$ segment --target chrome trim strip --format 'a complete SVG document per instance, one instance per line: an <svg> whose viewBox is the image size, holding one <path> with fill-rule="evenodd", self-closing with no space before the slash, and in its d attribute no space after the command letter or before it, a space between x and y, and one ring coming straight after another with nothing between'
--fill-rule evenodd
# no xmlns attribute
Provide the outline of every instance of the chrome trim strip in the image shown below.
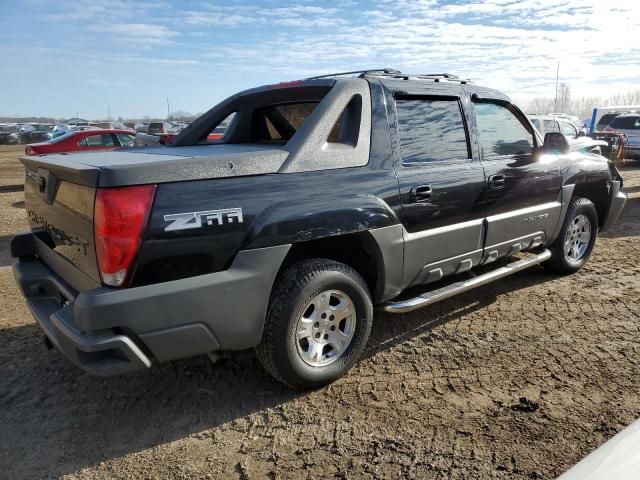
<svg viewBox="0 0 640 480"><path fill-rule="evenodd" d="M557 201L547 203L524 208L523 209L515 210L487 217L487 222L490 223L502 220L508 219L522 215L525 215L537 212L541 210L552 209L561 206L561 203Z"/></svg>
<svg viewBox="0 0 640 480"><path fill-rule="evenodd" d="M405 241L415 240L422 238L451 232L457 230L479 225L483 224L483 218L473 220L454 224L452 224L412 233L408 233L405 228Z"/></svg>

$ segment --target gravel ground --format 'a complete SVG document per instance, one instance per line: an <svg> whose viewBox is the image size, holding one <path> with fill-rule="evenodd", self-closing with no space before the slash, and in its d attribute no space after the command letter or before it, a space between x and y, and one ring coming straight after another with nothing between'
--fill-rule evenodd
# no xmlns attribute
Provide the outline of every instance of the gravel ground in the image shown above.
<svg viewBox="0 0 640 480"><path fill-rule="evenodd" d="M17 159L20 155L24 154L25 146L23 145L0 145L0 186L17 185L24 183L24 171Z"/></svg>
<svg viewBox="0 0 640 480"><path fill-rule="evenodd" d="M347 377L324 389L305 393L289 391L264 373L252 353L238 353L214 366L204 357L165 364L139 374L113 379L90 378L55 352L43 349L41 335L15 287L7 259L8 233L24 228L21 193L0 194L0 288L4 299L0 311L0 468L2 478L135 479L139 478L488 478L523 479L554 478L640 415L640 167L628 167L624 172L626 189L633 195L618 226L600 238L590 263L577 275L556 278L539 267L423 310L397 317L378 312L366 355Z"/></svg>

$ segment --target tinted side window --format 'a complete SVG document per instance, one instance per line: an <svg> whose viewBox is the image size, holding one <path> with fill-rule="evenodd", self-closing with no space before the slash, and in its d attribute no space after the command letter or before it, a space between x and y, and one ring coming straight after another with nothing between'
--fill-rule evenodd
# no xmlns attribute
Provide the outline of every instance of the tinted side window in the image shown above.
<svg viewBox="0 0 640 480"><path fill-rule="evenodd" d="M577 131L574 126L568 123L562 122L560 123L561 133L568 137L572 138L577 136Z"/></svg>
<svg viewBox="0 0 640 480"><path fill-rule="evenodd" d="M115 146L112 136L109 134L99 134L97 135L93 135L86 137L85 142L86 140L86 145L91 146Z"/></svg>
<svg viewBox="0 0 640 480"><path fill-rule="evenodd" d="M465 160L469 158L469 152L466 133L460 106L458 100L415 99L396 99L398 129L400 140L401 153L404 164L435 161Z"/></svg>
<svg viewBox="0 0 640 480"><path fill-rule="evenodd" d="M558 127L558 123L554 120L544 120L545 131L548 132L560 132L560 128Z"/></svg>
<svg viewBox="0 0 640 480"><path fill-rule="evenodd" d="M121 145L124 147L131 147L135 145L135 139L133 135L118 133L117 132L118 141L119 140Z"/></svg>
<svg viewBox="0 0 640 480"><path fill-rule="evenodd" d="M484 158L507 155L518 155L531 154L533 149L533 134L507 107L492 103L475 103L475 108L481 153Z"/></svg>

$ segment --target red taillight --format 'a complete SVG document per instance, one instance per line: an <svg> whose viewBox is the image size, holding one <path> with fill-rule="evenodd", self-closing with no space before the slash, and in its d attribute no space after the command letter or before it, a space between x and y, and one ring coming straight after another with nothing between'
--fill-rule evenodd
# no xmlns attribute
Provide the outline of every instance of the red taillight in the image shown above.
<svg viewBox="0 0 640 480"><path fill-rule="evenodd" d="M103 284L111 286L124 286L127 282L140 245L142 235L145 229L156 189L155 185L101 189L97 189L95 202L94 227L97 261Z"/></svg>
<svg viewBox="0 0 640 480"><path fill-rule="evenodd" d="M32 155L34 152L32 148L33 147L27 146L25 149L25 154L28 155Z"/></svg>

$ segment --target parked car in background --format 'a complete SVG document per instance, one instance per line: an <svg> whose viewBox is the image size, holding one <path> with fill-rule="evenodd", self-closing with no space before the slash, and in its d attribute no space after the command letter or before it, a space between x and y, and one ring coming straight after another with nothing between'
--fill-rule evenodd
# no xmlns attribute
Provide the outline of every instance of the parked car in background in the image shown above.
<svg viewBox="0 0 640 480"><path fill-rule="evenodd" d="M7 125L0 128L0 145L14 145L20 143L20 138L19 125Z"/></svg>
<svg viewBox="0 0 640 480"><path fill-rule="evenodd" d="M25 144L37 142L45 142L51 139L55 126L54 124L30 124L31 129L24 126L20 136L21 143Z"/></svg>
<svg viewBox="0 0 640 480"><path fill-rule="evenodd" d="M598 107L594 107L593 114L595 115L596 121L595 131L600 132L605 131L605 128L619 115L625 113L640 113L640 105L624 105L620 106Z"/></svg>
<svg viewBox="0 0 640 480"><path fill-rule="evenodd" d="M150 122L148 126L147 133L153 135L162 135L171 133L175 133L173 125L169 122L161 121L156 122Z"/></svg>
<svg viewBox="0 0 640 480"><path fill-rule="evenodd" d="M549 132L556 132L563 133L569 140L578 138L578 137L583 135L581 129L578 129L574 123L566 118L561 116L545 115L528 115L528 117L536 128L543 136Z"/></svg>
<svg viewBox="0 0 640 480"><path fill-rule="evenodd" d="M550 116L554 117L568 121L575 126L578 131L583 130L584 126L583 122L576 116L570 115L563 113L549 113ZM585 135L589 132L586 131L582 131Z"/></svg>
<svg viewBox="0 0 640 480"><path fill-rule="evenodd" d="M573 123L564 117L560 116L542 115L528 115L529 119L544 139L545 134L552 132L561 133L567 138L571 151L577 151L590 152L595 150L595 153L600 153L600 148L608 144L601 140L595 140L586 136L582 130L577 128Z"/></svg>
<svg viewBox="0 0 640 480"><path fill-rule="evenodd" d="M625 134L625 149L627 158L640 158L640 113L629 113L619 115L613 120L605 130L607 132L613 132Z"/></svg>
<svg viewBox="0 0 640 480"><path fill-rule="evenodd" d="M133 134L126 130L104 129L95 129L76 132L71 132L67 134L46 142L30 144L26 146L25 151L27 155L36 155L58 153L69 153L85 151L104 150L110 150L123 147L131 147L135 145L135 138Z"/></svg>

